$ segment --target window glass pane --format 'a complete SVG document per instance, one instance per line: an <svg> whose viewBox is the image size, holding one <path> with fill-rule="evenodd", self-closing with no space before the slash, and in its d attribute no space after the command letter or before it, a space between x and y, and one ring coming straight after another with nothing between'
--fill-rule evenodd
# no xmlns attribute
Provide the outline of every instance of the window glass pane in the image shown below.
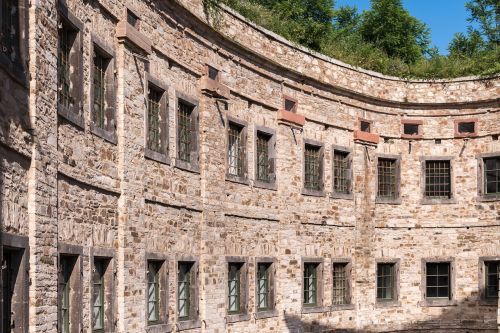
<svg viewBox="0 0 500 333"><path fill-rule="evenodd" d="M274 170L271 170L271 166L269 162L269 144L271 136L265 134L258 131L257 138L257 144L256 142L257 150L257 180L265 182L270 182L270 173L274 172Z"/></svg>
<svg viewBox="0 0 500 333"><path fill-rule="evenodd" d="M364 132L371 132L371 126L370 122L362 121L360 123L360 130Z"/></svg>
<svg viewBox="0 0 500 333"><path fill-rule="evenodd" d="M425 176L425 196L429 198L451 198L450 171L450 160L445 160L443 161L426 161Z"/></svg>
<svg viewBox="0 0 500 333"><path fill-rule="evenodd" d="M418 135L419 133L419 125L417 124L404 124L404 134L409 135Z"/></svg>
<svg viewBox="0 0 500 333"><path fill-rule="evenodd" d="M178 122L177 126L178 130L177 136L177 140L178 158L181 160L189 163L191 160L191 152L193 148L192 136L195 130L194 127L194 123L192 118L192 114L194 107L183 102L184 101L178 100Z"/></svg>
<svg viewBox="0 0 500 333"><path fill-rule="evenodd" d="M107 67L109 63L109 59L104 57L97 52L95 52L94 61L93 94L93 109L94 113L93 116L93 120L95 125L100 128L105 129L107 125L106 120L106 116L105 112L106 107L105 103L106 93L106 73Z"/></svg>
<svg viewBox="0 0 500 333"><path fill-rule="evenodd" d="M147 293L148 319L148 323L156 323L159 319L159 275L161 266L161 262L149 261L148 264L147 280L148 278Z"/></svg>
<svg viewBox="0 0 500 333"><path fill-rule="evenodd" d="M462 122L458 124L458 132L461 133L474 133L475 129L475 123L473 122Z"/></svg>
<svg viewBox="0 0 500 333"><path fill-rule="evenodd" d="M337 263L333 265L333 305L349 304L348 290L347 271L346 272L347 267L347 263Z"/></svg>
<svg viewBox="0 0 500 333"><path fill-rule="evenodd" d="M71 108L73 106L75 101L72 92L72 88L70 74L71 65L70 62L70 55L77 33L73 30L63 21L61 23L61 28L59 31L58 65L58 100L59 104L67 108Z"/></svg>
<svg viewBox="0 0 500 333"><path fill-rule="evenodd" d="M243 128L234 124L230 123L228 131L228 150L227 154L228 158L228 174L238 176L243 176L244 174L243 161L244 163L244 151L243 132Z"/></svg>
<svg viewBox="0 0 500 333"><path fill-rule="evenodd" d="M292 100L286 99L285 100L285 110L288 111L295 112L296 102Z"/></svg>
<svg viewBox="0 0 500 333"><path fill-rule="evenodd" d="M333 181L334 185L334 192L338 193L349 194L350 192L350 174L349 157L349 153L334 150L334 166L333 164L334 171L334 177Z"/></svg>
<svg viewBox="0 0 500 333"><path fill-rule="evenodd" d="M426 278L426 292L427 298L450 298L450 263L446 262L441 263L426 263L426 269L427 273Z"/></svg>
<svg viewBox="0 0 500 333"><path fill-rule="evenodd" d="M161 131L166 129L160 128L160 123L165 120L161 118L160 109L161 105L161 101L164 92L154 88L150 86L148 96L148 124L147 143L148 149L158 152L161 152Z"/></svg>
<svg viewBox="0 0 500 333"><path fill-rule="evenodd" d="M94 330L102 330L104 327L104 277L106 266L105 260L94 258L93 291L93 320Z"/></svg>
<svg viewBox="0 0 500 333"><path fill-rule="evenodd" d="M240 308L240 272L241 264L229 264L228 267L228 312L233 313L239 312Z"/></svg>
<svg viewBox="0 0 500 333"><path fill-rule="evenodd" d="M393 299L394 277L394 264L390 263L382 263L377 265L377 298L380 300L389 300Z"/></svg>
<svg viewBox="0 0 500 333"><path fill-rule="evenodd" d="M269 308L269 272L270 264L260 263L258 264L257 279L257 285L258 291L257 289L258 303L258 310L265 310Z"/></svg>
<svg viewBox="0 0 500 333"><path fill-rule="evenodd" d="M320 147L308 145L305 145L305 173L304 188L312 190L321 190L321 186L320 181L321 180L320 169L321 162L320 159Z"/></svg>
<svg viewBox="0 0 500 333"><path fill-rule="evenodd" d="M312 264L308 263L304 265L304 305L309 306L313 306L317 304L317 272L318 264Z"/></svg>
<svg viewBox="0 0 500 333"><path fill-rule="evenodd" d="M485 285L486 291L485 295L487 298L496 299L498 298L499 281L500 267L500 261L490 261L485 263L485 269L486 277Z"/></svg>
<svg viewBox="0 0 500 333"><path fill-rule="evenodd" d="M19 11L18 0L2 0L0 3L0 52L4 54L13 62L20 62L19 41Z"/></svg>
<svg viewBox="0 0 500 333"><path fill-rule="evenodd" d="M380 158L378 161L378 197L382 198L395 199L397 196L397 161L392 159L384 159Z"/></svg>
<svg viewBox="0 0 500 333"><path fill-rule="evenodd" d="M500 194L500 155L499 157L489 158L485 158L484 161L485 177L484 175L485 181L485 194Z"/></svg>
<svg viewBox="0 0 500 333"><path fill-rule="evenodd" d="M180 320L184 320L189 319L190 293L190 274L191 264L187 263L179 263L178 270L178 315Z"/></svg>

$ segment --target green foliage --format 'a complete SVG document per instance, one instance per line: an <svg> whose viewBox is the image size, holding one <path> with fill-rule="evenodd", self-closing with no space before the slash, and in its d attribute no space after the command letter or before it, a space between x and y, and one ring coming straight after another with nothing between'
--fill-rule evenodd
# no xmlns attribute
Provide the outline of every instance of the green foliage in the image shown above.
<svg viewBox="0 0 500 333"><path fill-rule="evenodd" d="M404 8L401 0L372 0L371 10L364 12L360 32L364 40L371 43L385 51L391 57L399 58L408 63L413 63L422 58L424 54L428 51L430 42L429 36L430 32L427 26L412 16Z"/></svg>
<svg viewBox="0 0 500 333"><path fill-rule="evenodd" d="M430 47L429 30L426 25L410 15L403 7L400 0L372 0L372 8L359 15L356 7L345 6L335 9L334 0L203 0L212 3L224 3L237 11L248 19L296 43L355 66L394 76L432 79L476 75L490 75L500 73L500 51L498 47L498 0L470 0L467 5L471 15L469 22L479 22L480 30L469 29L467 34L456 34L449 46L450 56L440 56L436 47Z"/></svg>

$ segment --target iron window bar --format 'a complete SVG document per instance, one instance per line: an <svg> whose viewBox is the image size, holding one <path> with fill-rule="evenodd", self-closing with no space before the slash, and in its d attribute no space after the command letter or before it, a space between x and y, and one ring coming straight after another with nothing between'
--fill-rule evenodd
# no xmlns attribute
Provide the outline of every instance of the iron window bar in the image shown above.
<svg viewBox="0 0 500 333"><path fill-rule="evenodd" d="M230 123L228 131L228 174L236 176L240 176L240 177L244 175L244 169L243 165L244 157L243 130L243 127Z"/></svg>
<svg viewBox="0 0 500 333"><path fill-rule="evenodd" d="M192 114L194 107L183 102L179 100L178 105L178 142L177 140L178 148L178 158L181 160L189 163L191 160L191 152L193 144L192 139L192 135L194 131L194 122L192 118Z"/></svg>
<svg viewBox="0 0 500 333"><path fill-rule="evenodd" d="M161 100L163 96L163 92L153 88L149 86L148 99L148 128L147 145L148 149L157 152L161 152L161 137L160 118L160 114Z"/></svg>
<svg viewBox="0 0 500 333"><path fill-rule="evenodd" d="M436 161L426 161L425 168L425 196L428 198L451 198L451 191L450 160L438 160Z"/></svg>
<svg viewBox="0 0 500 333"><path fill-rule="evenodd" d="M377 300L382 301L393 300L395 296L394 289L394 284L395 278L394 273L395 269L394 264L390 263L381 263L377 265Z"/></svg>
<svg viewBox="0 0 500 333"><path fill-rule="evenodd" d="M393 159L388 159L378 158L378 197L382 198L395 199L397 196L397 161Z"/></svg>
<svg viewBox="0 0 500 333"><path fill-rule="evenodd" d="M93 89L93 101L94 109L93 120L95 125L101 129L105 129L106 125L105 102L106 94L106 72L109 60L104 57L97 52L96 51L94 58L94 66Z"/></svg>
<svg viewBox="0 0 500 333"><path fill-rule="evenodd" d="M269 309L269 302L270 298L269 291L270 293L269 282L269 274L270 264L263 263L259 263L257 271L257 305L258 311L264 311Z"/></svg>
<svg viewBox="0 0 500 333"><path fill-rule="evenodd" d="M304 306L308 306L309 307L317 305L317 274L318 264L312 263L304 264L304 272L303 281L304 285L303 296L303 302Z"/></svg>
<svg viewBox="0 0 500 333"><path fill-rule="evenodd" d="M305 171L304 188L312 190L321 190L320 176L320 147L313 146L309 145L305 145Z"/></svg>
<svg viewBox="0 0 500 333"><path fill-rule="evenodd" d="M269 162L269 148L270 136L259 132L257 135L257 144L256 142L257 150L257 180L264 182L271 182L270 174L273 170L270 170L271 166Z"/></svg>
<svg viewBox="0 0 500 333"><path fill-rule="evenodd" d="M92 314L93 316L92 320L93 324L93 332L104 332L104 308L105 304L104 300L105 294L104 276L105 272L105 262L101 259L97 259L99 260L94 260L94 266L93 289L94 295L92 304L93 310Z"/></svg>
<svg viewBox="0 0 500 333"><path fill-rule="evenodd" d="M347 270L347 263L335 263L333 266L333 305L343 305L349 303L348 291Z"/></svg>
<svg viewBox="0 0 500 333"><path fill-rule="evenodd" d="M159 281L159 273L160 265L159 263L150 261L148 264L148 268L147 275L148 279L147 286L147 295L148 297L147 302L148 324L154 324L158 322L160 318L159 299L159 288L160 290Z"/></svg>
<svg viewBox="0 0 500 333"><path fill-rule="evenodd" d="M240 312L241 287L240 285L241 283L241 264L231 263L228 266L228 314L236 314Z"/></svg>
<svg viewBox="0 0 500 333"><path fill-rule="evenodd" d="M349 175L350 171L349 160L349 153L345 152L338 151L334 151L334 161L333 165L334 171L334 177L333 181L334 185L334 192L344 194L350 194L350 188Z"/></svg>
<svg viewBox="0 0 500 333"><path fill-rule="evenodd" d="M178 270L178 317L180 321L189 320L190 302L190 283L191 267L189 263L179 263Z"/></svg>

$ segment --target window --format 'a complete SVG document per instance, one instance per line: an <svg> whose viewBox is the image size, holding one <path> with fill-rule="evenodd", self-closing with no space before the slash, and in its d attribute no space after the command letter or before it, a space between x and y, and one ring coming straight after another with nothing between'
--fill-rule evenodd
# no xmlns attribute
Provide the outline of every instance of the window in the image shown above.
<svg viewBox="0 0 500 333"><path fill-rule="evenodd" d="M351 186L352 173L351 164L351 159L350 152L336 149L334 149L333 160L333 190L334 194L342 194L346 195L351 194L352 189Z"/></svg>
<svg viewBox="0 0 500 333"><path fill-rule="evenodd" d="M419 125L417 124L410 124L408 123L403 125L404 127L404 131L403 131L405 135L418 135L419 133Z"/></svg>
<svg viewBox="0 0 500 333"><path fill-rule="evenodd" d="M241 312L240 300L241 302L241 273L242 263L229 263L228 266L228 314L235 314Z"/></svg>
<svg viewBox="0 0 500 333"><path fill-rule="evenodd" d="M271 299L270 290L270 273L271 263L259 263L257 266L257 311L264 311L268 310L272 308L270 304Z"/></svg>
<svg viewBox="0 0 500 333"><path fill-rule="evenodd" d="M104 332L105 310L105 285L104 281L106 269L108 264L107 260L99 258L100 259L94 258L94 264L92 281L93 285L93 311L92 309L93 317L93 332Z"/></svg>
<svg viewBox="0 0 500 333"><path fill-rule="evenodd" d="M72 320L76 317L73 315L77 310L78 304L75 304L77 299L78 299L72 287L75 286L78 278L76 270L77 257L72 255L60 255L59 260L59 333L70 333L77 332L79 324Z"/></svg>
<svg viewBox="0 0 500 333"><path fill-rule="evenodd" d="M485 273L485 280L484 287L485 285L484 295L487 300L491 300L497 303L499 295L499 289L500 267L500 261L484 261Z"/></svg>
<svg viewBox="0 0 500 333"><path fill-rule="evenodd" d="M451 193L451 179L450 160L426 160L425 163L425 197L432 199L450 199L452 194Z"/></svg>
<svg viewBox="0 0 500 333"><path fill-rule="evenodd" d="M0 321L0 332L9 333L28 332L28 267L29 263L28 242L28 238L23 236L18 236L2 233L2 241L3 245L0 249L0 255L2 268L1 273L2 301L0 303L2 318Z"/></svg>
<svg viewBox="0 0 500 333"><path fill-rule="evenodd" d="M246 133L245 128L243 125L232 122L229 122L228 133L227 163L227 171L228 175L242 178L246 178Z"/></svg>
<svg viewBox="0 0 500 333"><path fill-rule="evenodd" d="M147 113L146 132L146 157L162 162L168 163L168 97L166 87L160 89L160 85L159 81L148 75Z"/></svg>
<svg viewBox="0 0 500 333"><path fill-rule="evenodd" d="M478 119L476 118L471 118L469 119L459 119L454 121L455 137L472 137L477 135L478 133Z"/></svg>
<svg viewBox="0 0 500 333"><path fill-rule="evenodd" d="M377 202L382 203L399 203L399 201L395 201L399 198L399 191L400 163L399 157L395 158L389 158L385 156L381 156L377 158Z"/></svg>
<svg viewBox="0 0 500 333"><path fill-rule="evenodd" d="M276 179L275 174L275 134L274 130L260 126L256 126L255 137L255 179L254 186L271 189L275 189L275 183Z"/></svg>
<svg viewBox="0 0 500 333"><path fill-rule="evenodd" d="M458 132L461 133L474 133L475 131L475 123L473 122L462 122L458 123Z"/></svg>
<svg viewBox="0 0 500 333"><path fill-rule="evenodd" d="M19 15L19 7L18 0L0 0L0 52L6 56L12 63L21 62L19 39L20 34Z"/></svg>
<svg viewBox="0 0 500 333"><path fill-rule="evenodd" d="M219 81L219 70L211 66L207 65L207 70L208 78L215 81Z"/></svg>
<svg viewBox="0 0 500 333"><path fill-rule="evenodd" d="M500 195L500 156L495 156L497 157L484 158L483 162L484 166L484 192L485 196L496 196Z"/></svg>
<svg viewBox="0 0 500 333"><path fill-rule="evenodd" d="M80 32L83 27L83 23L79 20L60 4L59 9L58 54L58 70L58 114L78 125L83 128L82 103L82 78L83 58L81 49L82 39Z"/></svg>
<svg viewBox="0 0 500 333"><path fill-rule="evenodd" d="M127 8L126 11L126 13L127 23L133 27L138 30L139 28L140 19L139 18L131 9Z"/></svg>
<svg viewBox="0 0 500 333"><path fill-rule="evenodd" d="M349 275L350 264L346 262L337 262L333 264L333 300L332 302L334 306L350 304L351 301L350 296L350 286Z"/></svg>
<svg viewBox="0 0 500 333"><path fill-rule="evenodd" d="M371 131L371 122L366 120L360 120L360 129L363 133L364 132L370 133Z"/></svg>
<svg viewBox="0 0 500 333"><path fill-rule="evenodd" d="M384 301L391 301L395 299L395 263L377 263L377 302Z"/></svg>
<svg viewBox="0 0 500 333"><path fill-rule="evenodd" d="M147 315L149 325L158 323L160 319L160 270L163 262L154 261L150 260L147 263Z"/></svg>
<svg viewBox="0 0 500 333"><path fill-rule="evenodd" d="M304 190L309 191L317 192L323 190L323 150L322 146L318 145L314 145L306 143L304 147Z"/></svg>
<svg viewBox="0 0 500 333"><path fill-rule="evenodd" d="M198 171L198 118L197 103L188 97L178 92L177 97L177 154L176 165L177 167L193 171Z"/></svg>
<svg viewBox="0 0 500 333"><path fill-rule="evenodd" d="M450 267L450 262L427 262L426 265L426 298L438 298L451 299Z"/></svg>
<svg viewBox="0 0 500 333"><path fill-rule="evenodd" d="M191 328L200 327L200 322L198 318L198 264L194 261L179 261L177 265L177 314L179 330Z"/></svg>
<svg viewBox="0 0 500 333"><path fill-rule="evenodd" d="M307 312L307 308L319 308L322 304L322 262L312 261L306 260L303 264L303 311Z"/></svg>
<svg viewBox="0 0 500 333"><path fill-rule="evenodd" d="M296 113L297 109L297 100L294 99L290 97L284 97L284 109L287 111Z"/></svg>
<svg viewBox="0 0 500 333"><path fill-rule="evenodd" d="M115 125L116 125L115 114L115 78L113 53L101 42L96 37L92 37L93 41L93 54L91 72L92 77L91 98L92 121L91 125L91 129L93 133L100 136L106 140L116 144Z"/></svg>

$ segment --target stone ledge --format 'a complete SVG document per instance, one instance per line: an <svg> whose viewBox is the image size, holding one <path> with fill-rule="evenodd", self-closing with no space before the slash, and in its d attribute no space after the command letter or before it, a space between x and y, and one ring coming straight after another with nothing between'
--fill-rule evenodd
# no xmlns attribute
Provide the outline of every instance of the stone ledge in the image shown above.
<svg viewBox="0 0 500 333"><path fill-rule="evenodd" d="M116 35L118 39L126 39L139 48L147 54L152 54L152 44L150 40L144 35L126 21L120 21L116 27Z"/></svg>
<svg viewBox="0 0 500 333"><path fill-rule="evenodd" d="M305 123L305 117L301 115L282 109L278 110L277 118L279 123L286 123L296 125L300 127L303 127Z"/></svg>
<svg viewBox="0 0 500 333"><path fill-rule="evenodd" d="M228 87L221 83L215 80L213 80L207 77L208 76L203 76L200 81L201 89L202 91L206 91L211 93L215 95L215 96L222 97L226 99L229 99L230 95L230 90Z"/></svg>
<svg viewBox="0 0 500 333"><path fill-rule="evenodd" d="M377 134L365 132L358 130L354 130L354 140L361 141L377 145L378 144L380 140L380 136Z"/></svg>

